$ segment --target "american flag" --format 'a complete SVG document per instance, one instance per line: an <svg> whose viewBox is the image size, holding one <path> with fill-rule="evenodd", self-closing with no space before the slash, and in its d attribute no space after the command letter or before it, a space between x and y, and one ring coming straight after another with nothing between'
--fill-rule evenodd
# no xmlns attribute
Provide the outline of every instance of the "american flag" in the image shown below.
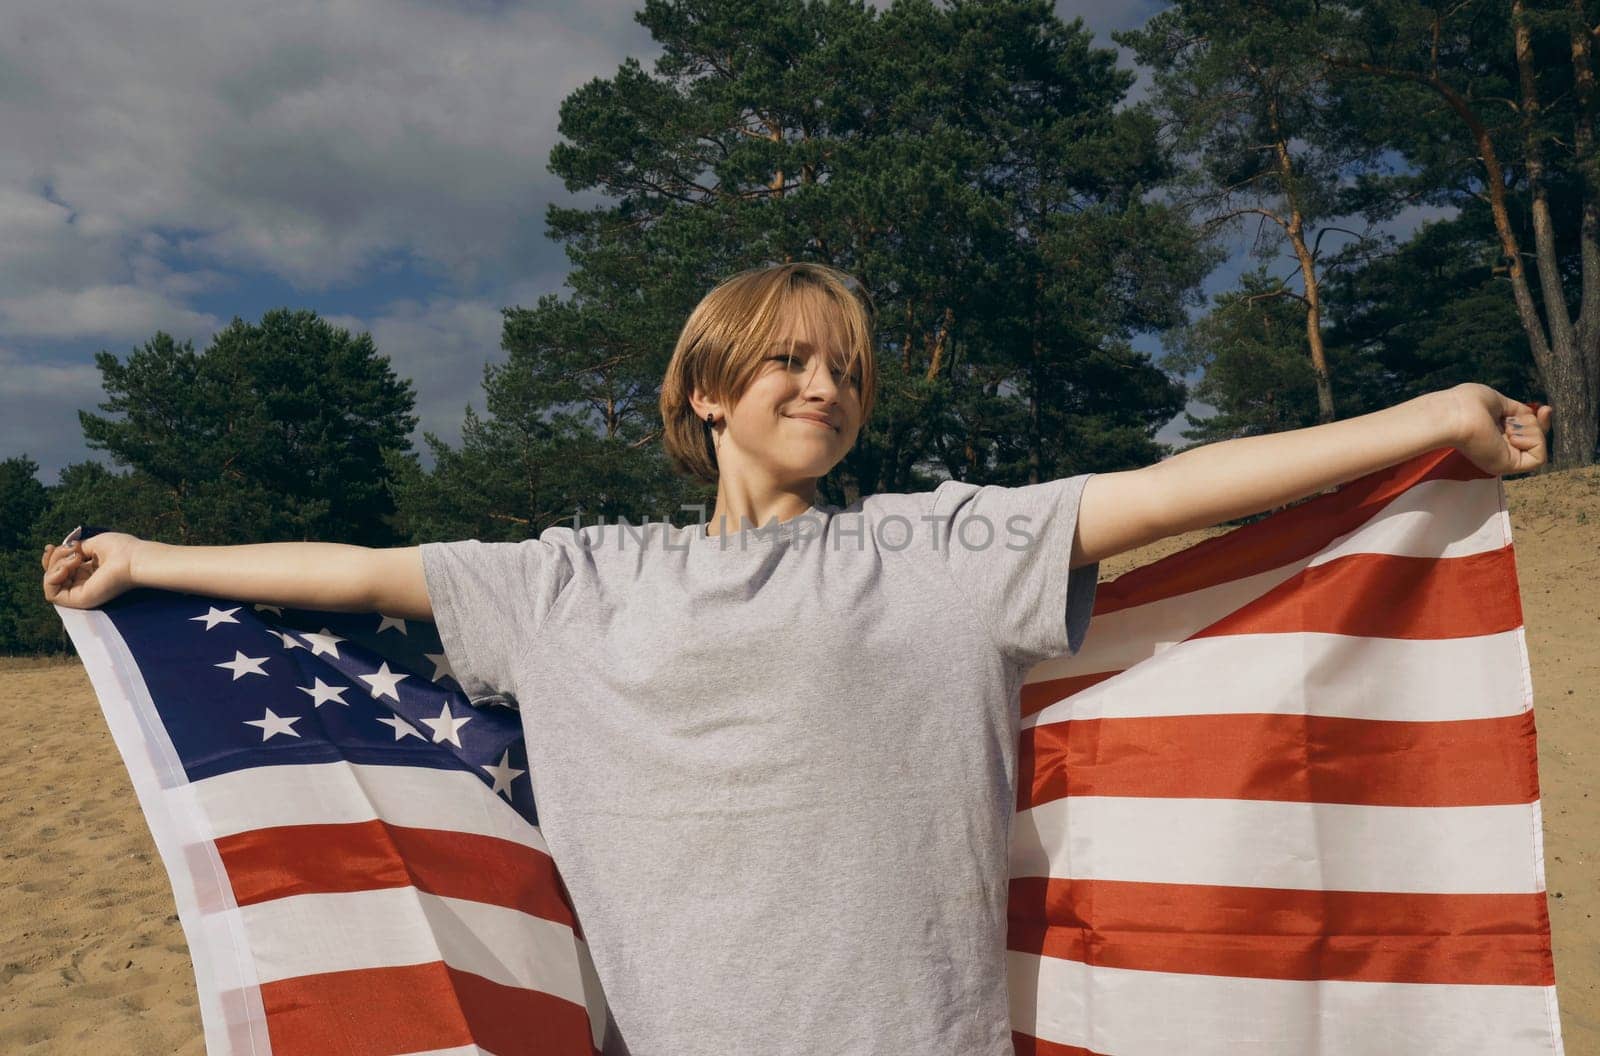
<svg viewBox="0 0 1600 1056"><path fill-rule="evenodd" d="M1341 488L1100 584L1084 648L1031 669L1022 690L1023 727L1011 852L1008 965L1015 1047L1018 1055L1471 1054L1546 1056L1562 1053L1546 897L1531 681L1504 487L1453 449L1439 449L1349 482Z"/></svg>
<svg viewBox="0 0 1600 1056"><path fill-rule="evenodd" d="M1449 448L1420 456L1101 584L1084 649L1034 667L1023 686L1017 810L1012 836L1008 978L1018 1056L1464 1053L1561 1054L1546 900L1530 679L1503 486ZM517 714L468 704L453 680L433 625L383 616L298 611L139 589L91 612L58 608L92 681L171 879L194 963L211 1054L590 1053L602 1044L606 1006L567 895L540 836Z"/></svg>
<svg viewBox="0 0 1600 1056"><path fill-rule="evenodd" d="M570 903L540 833L517 712L470 706L455 683L434 625L383 616L283 609L138 588L93 611L56 607L87 670L171 880L180 919L194 963L208 1053L289 1056L346 1056L408 1053L590 1056L599 1049L606 1020L603 997Z"/></svg>

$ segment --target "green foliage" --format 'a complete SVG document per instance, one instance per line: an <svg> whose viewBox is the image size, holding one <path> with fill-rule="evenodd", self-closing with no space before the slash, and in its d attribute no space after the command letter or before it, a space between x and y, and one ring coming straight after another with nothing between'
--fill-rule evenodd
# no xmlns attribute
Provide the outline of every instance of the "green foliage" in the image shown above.
<svg viewBox="0 0 1600 1056"><path fill-rule="evenodd" d="M418 476L408 435L415 424L412 382L397 378L370 338L330 326L310 311L267 311L258 325L237 319L215 335L203 355L161 331L122 362L107 352L96 354L107 399L98 407L116 418L79 412L88 446L105 450L129 472L118 473L92 460L65 467L56 486L47 489L33 478L38 466L24 456L0 464L0 652L62 651L68 647L57 615L42 599L40 553L79 524L94 524L156 540L194 546L315 539L385 547L405 542L394 518L396 482Z"/></svg>
<svg viewBox="0 0 1600 1056"><path fill-rule="evenodd" d="M1151 437L1183 405L1183 386L1127 344L1134 331L1175 325L1212 257L1195 245L1183 213L1146 197L1170 172L1150 117L1139 108L1115 109L1133 80L1078 24L1062 24L1046 0L943 5L904 0L881 13L852 2L701 4L648 0L638 17L665 49L652 75L630 58L611 79L595 79L565 99L550 165L572 191L598 190L616 202L588 210L549 207L548 233L568 246L573 297L506 312L506 372L489 383L491 414L501 405L514 420L497 455L508 463L527 458L540 429L572 429L560 442L565 452L584 431L603 440L568 486L541 474L555 509L624 508L646 496L659 517L685 496L713 497L662 474L656 389L685 316L716 282L738 268L785 260L817 260L856 276L877 304L882 386L877 410L845 462L821 484L825 497L840 503L874 491L919 489L944 475L1009 482L1148 463L1164 452ZM614 483L590 467L620 474Z"/></svg>
<svg viewBox="0 0 1600 1056"><path fill-rule="evenodd" d="M1188 167L1170 185L1179 199L1206 215L1210 234L1245 220L1263 231L1252 250L1301 281L1248 275L1203 318L1183 330L1166 365L1208 371L1195 394L1220 409L1215 419L1191 422L1185 436L1202 442L1317 423L1316 379L1309 365L1314 342L1323 346L1336 416L1364 413L1469 379L1527 398L1550 400L1529 351L1530 334L1517 316L1485 190L1486 143L1499 160L1511 205L1507 219L1524 247L1532 245L1526 164L1530 142L1542 143L1557 255L1563 274L1577 275L1583 166L1597 163L1572 156L1575 95L1568 27L1580 4L1527 4L1540 108L1523 107L1508 5L1475 0L1448 7L1396 0L1266 5L1235 0L1174 3L1137 30L1115 34L1153 73L1152 105ZM1457 220L1425 227L1400 247L1371 228L1418 204L1459 208ZM1575 282L1563 294L1570 315L1578 311Z"/></svg>
<svg viewBox="0 0 1600 1056"><path fill-rule="evenodd" d="M1435 326L1426 339L1397 329L1383 358L1406 382L1481 381L1511 395L1557 405L1551 448L1555 465L1586 464L1594 458L1600 372L1600 253L1592 218L1600 200L1600 157L1594 84L1600 47L1591 30L1600 20L1597 0L1532 0L1520 5L1474 0L1444 6L1407 0L1363 0L1324 8L1346 28L1324 42L1323 57L1340 85L1340 122L1348 137L1393 156L1402 173L1391 179L1406 201L1458 207L1462 228L1419 243L1409 262L1419 267L1420 289L1403 283L1382 299L1426 313ZM1423 304L1439 265L1425 256L1444 239L1458 257L1445 267L1461 271L1453 297L1440 293L1443 303ZM1508 266L1504 239L1514 238L1523 274L1514 279ZM1526 69L1518 69L1517 24L1527 29ZM1543 209L1548 220L1539 235L1534 218ZM1510 311L1516 296L1524 297L1525 313ZM1379 304L1369 320L1389 314Z"/></svg>
<svg viewBox="0 0 1600 1056"><path fill-rule="evenodd" d="M258 325L237 319L215 335L204 355L160 332L122 363L105 351L95 356L108 398L99 408L123 415L116 419L79 412L87 444L150 477L165 493L156 539L187 544L316 539L391 546L396 539L385 451L408 452L414 397L412 383L396 377L367 334L356 336L327 324L310 311L267 311Z"/></svg>
<svg viewBox="0 0 1600 1056"><path fill-rule="evenodd" d="M1203 420L1186 413L1189 428L1182 433L1188 440L1203 443L1314 425L1318 420L1318 403L1311 363L1305 351L1305 309L1296 299L1282 294L1279 284L1262 267L1242 277L1239 289L1216 297L1215 308L1176 335L1168 357L1168 365L1184 371L1203 371L1203 377L1193 391L1194 398L1216 407L1217 413Z"/></svg>
<svg viewBox="0 0 1600 1056"><path fill-rule="evenodd" d="M1449 220L1424 224L1406 241L1370 258L1332 269L1323 291L1326 348L1332 375L1339 383L1341 418L1372 412L1429 392L1472 380L1546 403L1512 303L1492 271L1495 256L1486 250L1483 209ZM1176 334L1166 365L1185 372L1204 371L1193 397L1218 408L1209 419L1189 418L1184 437L1199 443L1310 426L1319 422L1313 374L1306 354L1305 313L1295 298L1272 294L1278 287L1264 267L1242 277L1239 288L1217 298L1213 310Z"/></svg>
<svg viewBox="0 0 1600 1056"><path fill-rule="evenodd" d="M39 465L25 454L0 461L0 549L14 549L28 545L30 530L47 505L48 496L45 487L35 478Z"/></svg>
<svg viewBox="0 0 1600 1056"><path fill-rule="evenodd" d="M52 628L39 619L45 606L38 601L39 590L36 579L30 579L26 565L31 546L32 530L48 505L48 490L35 478L39 465L25 454L0 461L0 653L39 652L55 646L62 627L50 612ZM31 570L36 574L40 571L36 556ZM26 588L32 588L33 598L26 596Z"/></svg>
<svg viewBox="0 0 1600 1056"><path fill-rule="evenodd" d="M1149 68L1155 85L1150 101L1183 165L1172 185L1182 198L1206 206L1208 231L1226 220L1259 225L1263 236L1253 248L1265 260L1276 254L1295 228L1320 257L1323 230L1337 230L1358 240L1355 248L1371 252L1367 234L1332 225L1350 216L1369 223L1390 219L1414 198L1416 180L1395 172L1384 139L1366 134L1368 123L1385 119L1374 105L1365 80L1329 63L1329 53L1358 50L1364 45L1350 9L1361 5L1296 2L1265 5L1246 0L1174 3L1138 29L1112 34Z"/></svg>
<svg viewBox="0 0 1600 1056"><path fill-rule="evenodd" d="M1527 349L1527 341L1502 278L1493 273L1499 255L1494 251L1489 217L1481 205L1453 219L1424 224L1404 243L1362 267L1343 274L1329 287L1330 344L1371 367L1352 381L1350 413L1364 413L1431 391L1473 380L1519 398L1549 402Z"/></svg>
<svg viewBox="0 0 1600 1056"><path fill-rule="evenodd" d="M1352 382L1323 341L1322 286L1346 262L1375 252L1378 240L1369 232L1351 229L1393 214L1400 198L1376 148L1344 128L1338 86L1320 56L1345 25L1336 7L1298 2L1264 5L1248 1L1208 2L1175 3L1138 30L1112 34L1153 71L1152 107L1170 131L1174 150L1189 163L1171 184L1179 199L1205 216L1201 229L1211 238L1250 224L1258 230L1250 251L1260 261L1286 258L1289 277L1271 280L1264 271L1245 279L1239 294L1218 299L1217 317L1190 328L1170 363L1204 364L1218 373L1199 386L1220 413L1207 423L1187 416L1192 427L1183 435L1201 441L1317 423L1345 410L1345 390ZM1313 365L1320 357L1328 368L1320 380ZM1308 383L1314 415L1304 419Z"/></svg>
<svg viewBox="0 0 1600 1056"><path fill-rule="evenodd" d="M6 544L0 548L0 654L58 653L69 649L69 642L58 615L42 598L40 558L45 545L57 543L76 526L90 522L150 538L158 538L167 508L165 492L158 481L139 471L118 475L97 462L85 461L62 468L56 485L47 488L36 479L37 464L24 455L0 463L0 481L4 481L4 520L0 527Z"/></svg>

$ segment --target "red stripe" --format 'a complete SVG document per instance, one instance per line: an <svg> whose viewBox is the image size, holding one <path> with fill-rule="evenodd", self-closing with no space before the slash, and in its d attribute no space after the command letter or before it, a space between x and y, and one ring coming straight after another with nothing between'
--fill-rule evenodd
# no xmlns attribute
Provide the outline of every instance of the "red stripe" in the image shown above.
<svg viewBox="0 0 1600 1056"><path fill-rule="evenodd" d="M1119 969L1271 979L1554 986L1546 894L1447 894L1381 893L1031 878L1015 878L1010 886L1008 947L1012 950Z"/></svg>
<svg viewBox="0 0 1600 1056"><path fill-rule="evenodd" d="M1400 639L1437 639L1471 637L1510 631L1523 624L1512 549L1509 545L1492 551L1447 559L1375 554L1353 554L1304 569L1247 604L1191 636L1191 639L1236 634L1284 633L1305 631Z"/></svg>
<svg viewBox="0 0 1600 1056"><path fill-rule="evenodd" d="M549 994L498 984L439 962L415 965L366 969L303 976L265 984L260 988L274 1056L374 1056L475 1044L502 1056L592 1056L595 1052L586 1008Z"/></svg>
<svg viewBox="0 0 1600 1056"><path fill-rule="evenodd" d="M1015 1056L1106 1056L1084 1047L1063 1045L1030 1036L1014 1030L1012 1037Z"/></svg>
<svg viewBox="0 0 1600 1056"><path fill-rule="evenodd" d="M1023 729L1018 756L1018 811L1069 796L1180 797L1419 807L1452 807L1533 803L1538 797L1534 714L1529 711L1500 718L1427 722L1376 720L1294 714L1215 714L1069 720Z"/></svg>
<svg viewBox="0 0 1600 1056"><path fill-rule="evenodd" d="M1020 715L1026 717L1102 681L1121 673L1120 669L1051 679L1042 679L1024 683L1020 693Z"/></svg>
<svg viewBox="0 0 1600 1056"><path fill-rule="evenodd" d="M412 886L431 894L506 907L573 927L576 919L550 856L512 841L476 834L393 825L377 819L359 823L283 826L247 831L216 840L237 904L244 906L299 894L350 892Z"/></svg>
<svg viewBox="0 0 1600 1056"><path fill-rule="evenodd" d="M1489 477L1453 448L1439 448L1349 482L1331 494L1318 496L1266 518L1202 541L1182 551L1098 585L1094 613L1101 614L1152 602L1269 571L1311 556L1376 516L1385 505L1415 485L1428 480L1483 480Z"/></svg>
<svg viewBox="0 0 1600 1056"><path fill-rule="evenodd" d="M1504 632L1524 625L1512 546L1496 550L1454 558L1425 558L1380 554L1353 554L1303 569L1264 594L1191 634L1185 641L1226 635L1314 632L1415 640L1470 637ZM1024 717L1118 674L1120 669L1024 683L1020 695L1020 714ZM1097 598L1095 614L1102 611Z"/></svg>

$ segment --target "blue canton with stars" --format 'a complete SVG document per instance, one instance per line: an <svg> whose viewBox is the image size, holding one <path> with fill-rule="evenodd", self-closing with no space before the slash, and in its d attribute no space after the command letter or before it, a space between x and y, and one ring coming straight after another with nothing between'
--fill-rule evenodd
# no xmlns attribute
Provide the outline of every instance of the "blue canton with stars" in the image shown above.
<svg viewBox="0 0 1600 1056"><path fill-rule="evenodd" d="M520 717L513 709L471 706L455 681L434 624L385 616L291 609L136 587L102 606L130 649L190 781L258 766L336 762L456 769L474 774L534 826L537 822Z"/></svg>

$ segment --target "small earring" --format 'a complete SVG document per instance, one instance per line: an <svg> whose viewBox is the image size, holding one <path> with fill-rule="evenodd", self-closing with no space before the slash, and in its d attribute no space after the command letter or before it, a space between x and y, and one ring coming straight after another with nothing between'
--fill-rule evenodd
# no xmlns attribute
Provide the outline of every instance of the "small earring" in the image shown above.
<svg viewBox="0 0 1600 1056"><path fill-rule="evenodd" d="M714 416L713 412L708 412L706 416L706 424L709 426L714 425Z"/></svg>

